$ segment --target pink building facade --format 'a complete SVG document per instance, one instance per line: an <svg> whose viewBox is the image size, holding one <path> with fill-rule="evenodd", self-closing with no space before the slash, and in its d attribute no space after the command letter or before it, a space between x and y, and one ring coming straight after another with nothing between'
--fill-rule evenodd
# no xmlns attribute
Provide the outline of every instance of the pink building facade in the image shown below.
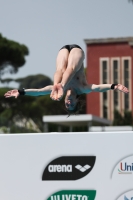
<svg viewBox="0 0 133 200"><path fill-rule="evenodd" d="M118 110L122 114L124 110L132 110L133 106L133 37L128 37L124 38L118 38L96 39L85 39L86 47L87 71L86 69L87 80L89 84L119 83L124 85L129 88L129 95L125 94L118 91L109 91L102 93L91 93L87 95L87 108L86 113L91 114L111 120L113 120L114 116L114 109Z"/></svg>

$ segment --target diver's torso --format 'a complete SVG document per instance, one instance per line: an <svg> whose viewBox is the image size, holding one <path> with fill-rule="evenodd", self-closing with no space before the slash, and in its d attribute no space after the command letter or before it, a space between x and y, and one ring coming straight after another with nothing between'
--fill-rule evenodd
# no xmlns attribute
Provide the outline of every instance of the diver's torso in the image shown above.
<svg viewBox="0 0 133 200"><path fill-rule="evenodd" d="M82 66L78 72L76 72L76 73L72 79L69 83L66 89L66 90L72 88L76 90L77 92L77 94L82 94L83 93L83 89L87 84L86 76L85 76L83 64Z"/></svg>

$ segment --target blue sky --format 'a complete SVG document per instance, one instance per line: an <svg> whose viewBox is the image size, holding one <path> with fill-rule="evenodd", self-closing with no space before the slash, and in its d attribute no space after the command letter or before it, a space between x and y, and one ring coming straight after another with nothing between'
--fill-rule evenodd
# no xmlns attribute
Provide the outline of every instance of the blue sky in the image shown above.
<svg viewBox="0 0 133 200"><path fill-rule="evenodd" d="M86 47L83 39L101 38L114 37L122 37L133 36L133 4L127 0L66 0L25 0L21 1L15 0L1 0L0 13L0 32L3 36L16 41L24 44L29 48L30 54L26 58L26 64L20 69L18 73L14 75L7 74L2 78L8 78L6 77L15 78L24 77L29 75L42 74L46 75L53 79L55 68L56 58L58 51L63 45L68 44L75 43L81 46L86 54ZM86 60L85 59L84 63L86 67Z"/></svg>

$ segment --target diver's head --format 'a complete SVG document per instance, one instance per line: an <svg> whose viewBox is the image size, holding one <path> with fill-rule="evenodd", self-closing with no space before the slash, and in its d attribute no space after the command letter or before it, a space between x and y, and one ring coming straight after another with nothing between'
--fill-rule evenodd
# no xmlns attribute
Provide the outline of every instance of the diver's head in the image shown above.
<svg viewBox="0 0 133 200"><path fill-rule="evenodd" d="M67 113L68 111L68 116L70 116L72 114L76 114L80 111L78 110L81 110L82 105L80 100L79 99L80 96L78 95L77 94L75 90L74 89L70 89L68 90L67 90L65 98L65 106Z"/></svg>

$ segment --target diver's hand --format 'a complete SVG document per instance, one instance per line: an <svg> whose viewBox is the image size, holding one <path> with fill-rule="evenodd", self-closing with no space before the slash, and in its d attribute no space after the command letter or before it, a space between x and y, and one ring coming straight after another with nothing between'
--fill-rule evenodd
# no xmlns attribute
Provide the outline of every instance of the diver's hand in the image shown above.
<svg viewBox="0 0 133 200"><path fill-rule="evenodd" d="M61 100L64 94L64 89L61 83L59 83L57 84L58 96L58 100Z"/></svg>
<svg viewBox="0 0 133 200"><path fill-rule="evenodd" d="M52 100L59 101L61 100L64 94L64 91L62 86L61 83L57 83L59 84L54 85L50 95L50 97Z"/></svg>
<svg viewBox="0 0 133 200"><path fill-rule="evenodd" d="M5 98L15 97L16 99L19 95L19 93L17 89L13 89L15 90L11 90L7 92L4 94Z"/></svg>
<svg viewBox="0 0 133 200"><path fill-rule="evenodd" d="M128 87L127 89L125 86L124 86L120 84L117 85L113 88L116 90L118 90L125 93L129 93Z"/></svg>

